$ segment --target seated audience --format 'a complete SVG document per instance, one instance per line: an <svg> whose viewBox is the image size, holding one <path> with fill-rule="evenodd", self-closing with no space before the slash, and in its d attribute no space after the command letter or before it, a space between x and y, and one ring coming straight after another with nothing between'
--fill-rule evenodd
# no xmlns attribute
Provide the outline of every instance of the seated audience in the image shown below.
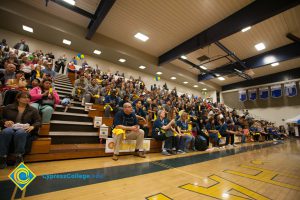
<svg viewBox="0 0 300 200"><path fill-rule="evenodd" d="M41 120L38 111L34 108L30 106L30 97L29 93L25 92L21 92L17 94L15 103L7 105L3 110L1 124L2 130L0 134L0 168L2 169L7 166L6 161L7 155L9 154L9 150L12 144L14 144L14 153L16 157L15 165L18 166L23 160L23 155L26 151L26 145L30 151L30 147L31 141L36 137L39 128L41 124Z"/></svg>
<svg viewBox="0 0 300 200"><path fill-rule="evenodd" d="M31 106L37 109L42 115L42 123L49 124L56 105L60 103L59 95L57 93L52 87L51 85L53 80L49 79L44 79L42 82L41 86L38 86L30 90L31 100Z"/></svg>
<svg viewBox="0 0 300 200"><path fill-rule="evenodd" d="M183 112L180 117L180 119L176 122L177 128L177 130L179 134L181 142L181 147L179 147L180 151L189 152L189 146L194 152L196 150L194 146L195 138L192 134L191 130L188 129L188 122L187 120L188 116L186 112Z"/></svg>
<svg viewBox="0 0 300 200"><path fill-rule="evenodd" d="M154 123L152 129L152 137L156 139L157 140L164 141L164 144L162 150L162 154L168 156L172 154L176 154L176 146L175 144L176 142L174 138L174 129L171 125L175 123L175 119L170 121L166 118L164 110L159 110L158 113L158 117L157 119Z"/></svg>

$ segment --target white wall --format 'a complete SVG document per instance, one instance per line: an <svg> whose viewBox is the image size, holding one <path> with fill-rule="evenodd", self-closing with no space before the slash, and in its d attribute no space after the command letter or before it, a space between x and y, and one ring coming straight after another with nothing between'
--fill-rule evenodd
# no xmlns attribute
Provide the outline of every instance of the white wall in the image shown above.
<svg viewBox="0 0 300 200"><path fill-rule="evenodd" d="M296 106L288 106L278 107L274 108L274 107L267 108L247 109L250 111L248 112L254 115L254 116L258 116L269 121L273 122L277 125L285 125L286 123L282 119L286 120L294 117L300 114L300 105Z"/></svg>
<svg viewBox="0 0 300 200"><path fill-rule="evenodd" d="M209 92L205 95L202 92L189 87L185 87L181 85L162 79L159 81L154 81L154 76L138 71L119 65L100 59L87 55L85 55L85 60L87 60L88 64L94 67L97 63L100 69L104 71L113 73L117 71L124 72L126 78L129 78L131 74L134 78L138 78L140 76L145 83L148 88L155 83L157 85L163 86L166 81L169 89L176 87L179 93L185 93L192 94L203 97L208 97L212 96L214 100L216 100L215 95L215 91ZM29 46L31 52L38 50L43 50L43 52L52 52L57 59L60 56L66 54L68 61L79 53L74 51L44 42L27 36L14 33L6 30L0 29L0 39L5 38L9 46L12 47L23 38ZM81 61L78 63L81 64Z"/></svg>

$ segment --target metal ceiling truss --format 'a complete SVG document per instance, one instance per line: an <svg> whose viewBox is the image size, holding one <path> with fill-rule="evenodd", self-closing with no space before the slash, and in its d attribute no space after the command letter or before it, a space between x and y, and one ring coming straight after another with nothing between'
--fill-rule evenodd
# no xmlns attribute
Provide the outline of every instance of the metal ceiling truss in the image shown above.
<svg viewBox="0 0 300 200"><path fill-rule="evenodd" d="M219 57L215 59L210 60L204 63L201 63L198 65L186 59L180 58L178 58L178 59L187 64L197 69L201 72L201 75L203 75L207 77L214 78L218 77L218 75L225 74L235 74L247 80L253 79L251 78L252 77L235 67L236 66L240 66L245 70L251 69L250 68L246 66L244 62L243 62L231 51L218 41L214 43L227 54L226 55ZM209 71L209 70L202 69L200 66L212 62L224 58L225 58L229 60L230 65L234 66L230 69L216 71L214 70ZM237 62L234 62L230 59L228 58L231 58Z"/></svg>
<svg viewBox="0 0 300 200"><path fill-rule="evenodd" d="M53 2L70 10L88 18L91 20L88 26L88 31L86 35L86 39L90 40L97 30L114 4L116 0L101 0L94 14L88 12L74 5L74 6L69 4L62 0L45 0L46 4L47 7L49 2L49 1Z"/></svg>

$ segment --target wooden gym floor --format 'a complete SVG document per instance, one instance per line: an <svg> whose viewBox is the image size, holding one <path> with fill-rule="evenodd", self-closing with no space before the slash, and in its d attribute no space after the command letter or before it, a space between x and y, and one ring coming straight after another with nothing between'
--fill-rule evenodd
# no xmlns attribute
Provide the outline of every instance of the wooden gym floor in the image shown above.
<svg viewBox="0 0 300 200"><path fill-rule="evenodd" d="M56 199L103 199L107 200L166 199L190 200L195 199L280 199L300 199L300 140L291 139L280 143L275 142L253 143L238 146L239 147L209 152L196 152L180 155L166 157L159 154L149 154L146 159L129 156L121 156L119 162L112 161L110 157L33 163L26 164L37 176L26 189L25 199L51 200ZM7 177L14 168L10 167L0 171L0 199L10 199L15 186ZM17 197L21 198L21 192L17 191ZM53 178L53 173L60 177ZM85 179L81 176L87 176L91 176Z"/></svg>

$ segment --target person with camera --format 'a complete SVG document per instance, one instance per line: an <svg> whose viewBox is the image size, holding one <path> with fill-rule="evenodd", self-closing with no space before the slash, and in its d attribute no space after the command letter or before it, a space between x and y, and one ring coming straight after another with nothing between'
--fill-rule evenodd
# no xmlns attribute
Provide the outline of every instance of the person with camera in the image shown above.
<svg viewBox="0 0 300 200"><path fill-rule="evenodd" d="M14 151L16 158L15 166L16 166L23 162L23 153L30 151L31 143L35 138L38 132L38 130L41 124L41 120L38 111L34 108L29 105L31 97L29 93L24 91L17 94L15 102L4 107L2 115L2 119L0 123L2 130L0 134L0 169L7 167L6 159L12 144L14 145Z"/></svg>

